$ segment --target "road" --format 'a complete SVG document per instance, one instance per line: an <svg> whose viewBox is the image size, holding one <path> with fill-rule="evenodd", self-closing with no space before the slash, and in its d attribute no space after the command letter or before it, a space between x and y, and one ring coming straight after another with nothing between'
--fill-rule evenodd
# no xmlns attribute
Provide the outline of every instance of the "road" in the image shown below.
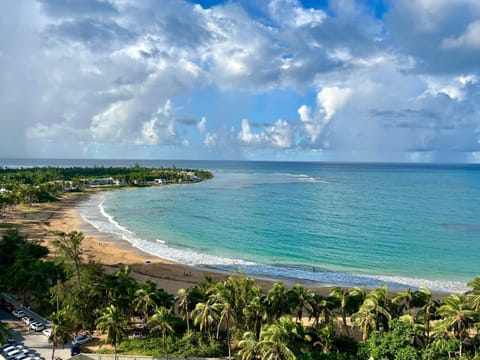
<svg viewBox="0 0 480 360"><path fill-rule="evenodd" d="M36 332L32 330L19 319L16 318L11 314L0 308L0 320L8 323L12 332L13 339L19 343L24 345L43 358L47 360L51 359L52 355L52 346L48 341L47 337L41 332ZM59 357L64 360L69 359L70 357L70 344L65 344L64 348L61 347L55 350L55 357Z"/></svg>

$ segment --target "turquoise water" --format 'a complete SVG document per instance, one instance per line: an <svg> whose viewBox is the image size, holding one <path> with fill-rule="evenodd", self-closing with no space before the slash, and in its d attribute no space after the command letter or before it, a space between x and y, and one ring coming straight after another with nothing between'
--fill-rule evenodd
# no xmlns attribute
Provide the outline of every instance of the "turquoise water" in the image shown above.
<svg viewBox="0 0 480 360"><path fill-rule="evenodd" d="M185 166L211 169L215 178L203 183L110 192L91 199L80 208L84 218L101 230L116 233L136 246L155 255L188 264L243 271L256 275L286 276L347 285L376 286L386 281L393 288L428 286L434 290L457 291L463 290L467 281L480 274L480 168L475 166L385 165L259 162L203 162L183 164L177 162L178 167Z"/></svg>

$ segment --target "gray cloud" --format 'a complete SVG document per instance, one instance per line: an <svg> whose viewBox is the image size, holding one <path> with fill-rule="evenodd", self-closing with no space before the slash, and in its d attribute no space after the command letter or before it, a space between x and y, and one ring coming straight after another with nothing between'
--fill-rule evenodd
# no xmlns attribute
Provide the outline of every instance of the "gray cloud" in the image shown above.
<svg viewBox="0 0 480 360"><path fill-rule="evenodd" d="M480 58L480 48L474 48L463 46L460 42L455 46L445 46L450 40L451 44L465 33L470 25L480 18L480 3L474 0L442 1L427 2L420 0L400 1L392 3L392 8L387 14L385 24L389 34L400 52L413 56L416 62L414 70L429 73L451 73L477 71Z"/></svg>
<svg viewBox="0 0 480 360"><path fill-rule="evenodd" d="M63 17L94 16L102 16L116 14L117 11L110 1L104 0L80 0L82 1L74 0L37 0L42 6L43 11L50 16L57 17Z"/></svg>
<svg viewBox="0 0 480 360"><path fill-rule="evenodd" d="M45 35L52 41L52 37L59 41L76 41L80 42L96 51L103 49L110 49L115 41L123 44L135 38L135 34L120 26L116 22L109 20L104 20L83 18L78 20L68 20L56 25L51 25Z"/></svg>
<svg viewBox="0 0 480 360"><path fill-rule="evenodd" d="M6 2L1 8L9 15L0 22L0 117L2 124L0 135L0 156L36 154L39 147L46 153L91 154L107 147L130 149L136 146L205 146L239 158L243 149L265 149L357 153L438 153L479 153L480 128L479 49L476 36L479 30L480 6L476 0L426 2L420 0L393 3L383 19L375 19L370 9L358 2L347 0L331 2L326 10L304 9L298 0L242 1L226 2L207 9L182 0L110 0L40 0L36 2ZM184 112L185 105L176 101L195 104L195 91L208 87L233 98L250 99L258 106L255 98L280 90L299 98L297 108L289 110L288 121L263 116L264 121L245 121L241 102L216 117L208 115L208 131L202 126L202 139L195 128L204 114ZM303 117L291 118L303 103ZM201 99L213 107L220 98Z"/></svg>

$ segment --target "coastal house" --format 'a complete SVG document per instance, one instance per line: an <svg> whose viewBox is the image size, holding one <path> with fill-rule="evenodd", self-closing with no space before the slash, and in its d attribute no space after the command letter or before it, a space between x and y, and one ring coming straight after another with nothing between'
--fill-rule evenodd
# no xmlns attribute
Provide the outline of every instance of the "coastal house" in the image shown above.
<svg viewBox="0 0 480 360"><path fill-rule="evenodd" d="M101 178L85 179L81 179L82 183L83 183L88 186L101 186L116 185L118 186L123 184L123 180L118 179L114 179L111 177L107 177L109 178Z"/></svg>

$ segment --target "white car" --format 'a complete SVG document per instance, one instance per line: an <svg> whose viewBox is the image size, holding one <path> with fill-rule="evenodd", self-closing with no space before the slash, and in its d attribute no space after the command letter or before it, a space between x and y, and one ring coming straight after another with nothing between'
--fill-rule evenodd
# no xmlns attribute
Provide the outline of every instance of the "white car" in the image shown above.
<svg viewBox="0 0 480 360"><path fill-rule="evenodd" d="M2 350L5 354L11 351L16 349L18 347L15 345L11 345L7 346L3 348L2 349Z"/></svg>
<svg viewBox="0 0 480 360"><path fill-rule="evenodd" d="M36 319L32 317L26 316L25 315L22 319L23 322L28 325L31 323L36 321Z"/></svg>
<svg viewBox="0 0 480 360"><path fill-rule="evenodd" d="M9 359L13 358L17 355L21 353L22 353L20 349L16 349L12 350L6 353L6 354Z"/></svg>
<svg viewBox="0 0 480 360"><path fill-rule="evenodd" d="M86 334L84 335L78 335L74 337L72 341L72 345L80 345L88 342L93 340L93 339L90 335Z"/></svg>
<svg viewBox="0 0 480 360"><path fill-rule="evenodd" d="M33 330L37 332L41 331L45 329L45 327L42 323L38 322L37 322L30 324L30 328Z"/></svg>
<svg viewBox="0 0 480 360"><path fill-rule="evenodd" d="M16 355L13 359L16 360L21 360L26 358L29 357L30 354L28 350L22 352L21 353Z"/></svg>
<svg viewBox="0 0 480 360"><path fill-rule="evenodd" d="M18 309L13 311L12 310L12 315L16 317L17 318L21 318L26 315L25 314L23 311L23 310Z"/></svg>
<svg viewBox="0 0 480 360"><path fill-rule="evenodd" d="M42 331L42 332L45 336L50 337L52 333L52 329L51 328L47 328Z"/></svg>
<svg viewBox="0 0 480 360"><path fill-rule="evenodd" d="M6 351L5 350L5 354L9 357L14 353L15 353L19 354L17 353L22 352L20 351L26 348L22 345L16 345L13 349Z"/></svg>

